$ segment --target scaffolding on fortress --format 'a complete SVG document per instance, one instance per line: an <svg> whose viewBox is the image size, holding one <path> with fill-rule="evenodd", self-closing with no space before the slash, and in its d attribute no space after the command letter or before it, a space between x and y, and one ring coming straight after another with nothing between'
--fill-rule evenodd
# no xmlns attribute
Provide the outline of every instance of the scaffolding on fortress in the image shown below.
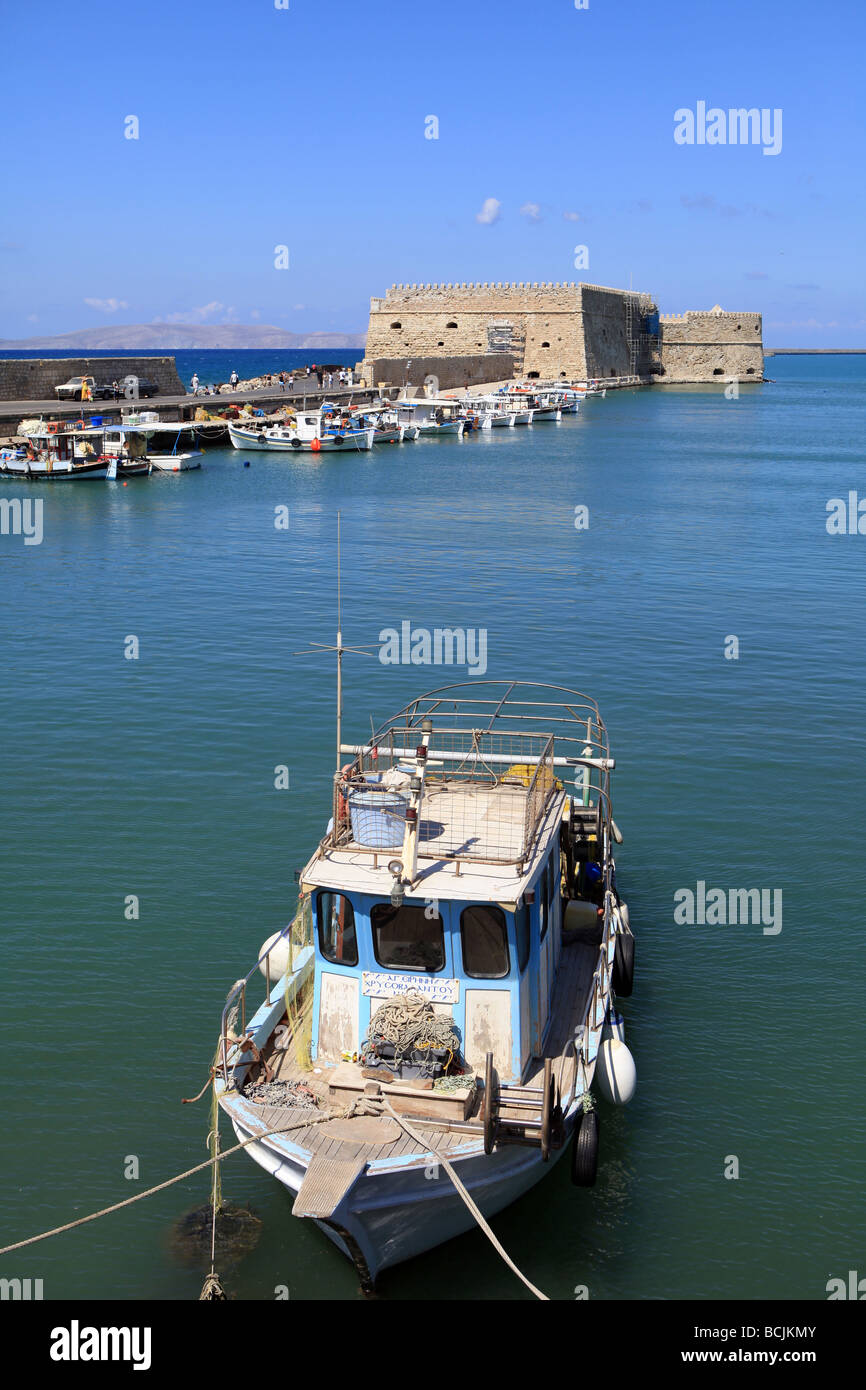
<svg viewBox="0 0 866 1390"><path fill-rule="evenodd" d="M653 373L661 365L661 349L657 310L652 296L640 293L630 293L625 296L625 329L629 358L629 371L631 376ZM654 331L648 331L647 325L654 320Z"/></svg>

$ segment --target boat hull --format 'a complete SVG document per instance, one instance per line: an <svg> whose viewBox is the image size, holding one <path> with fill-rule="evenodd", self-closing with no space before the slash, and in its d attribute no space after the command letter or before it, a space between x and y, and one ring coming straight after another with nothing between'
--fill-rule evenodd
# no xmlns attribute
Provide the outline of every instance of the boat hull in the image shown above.
<svg viewBox="0 0 866 1390"><path fill-rule="evenodd" d="M348 432L341 436L326 435L307 439L299 437L268 437L261 431L249 431L235 428L229 425L229 435L234 448L246 451L253 450L269 452L343 452L357 450L367 451L372 447L374 432L372 428L366 430Z"/></svg>
<svg viewBox="0 0 866 1390"><path fill-rule="evenodd" d="M315 1224L353 1261L363 1280L371 1285L383 1270L412 1259L474 1228L476 1223L445 1171L429 1153L402 1167L369 1165L328 1219L315 1218ZM486 1156L481 1148L465 1158L449 1159L483 1215L489 1218L525 1194L548 1173L566 1150L567 1142L544 1163L537 1148L505 1144ZM248 1144L247 1154L296 1196L305 1175L307 1156L287 1143L282 1151L266 1141ZM232 1124L239 1141L249 1139L252 1133L232 1114ZM567 1139L572 1135L574 1115L566 1119Z"/></svg>
<svg viewBox="0 0 866 1390"><path fill-rule="evenodd" d="M149 455L148 459L154 470L162 472L176 472L193 470L201 467L201 450L197 452L172 455Z"/></svg>
<svg viewBox="0 0 866 1390"><path fill-rule="evenodd" d="M56 463L50 468L44 463L10 460L0 460L0 478L7 478L33 482L71 482L91 479L95 480L104 479L108 476L111 461L103 460L95 463L78 465L74 467L61 463Z"/></svg>

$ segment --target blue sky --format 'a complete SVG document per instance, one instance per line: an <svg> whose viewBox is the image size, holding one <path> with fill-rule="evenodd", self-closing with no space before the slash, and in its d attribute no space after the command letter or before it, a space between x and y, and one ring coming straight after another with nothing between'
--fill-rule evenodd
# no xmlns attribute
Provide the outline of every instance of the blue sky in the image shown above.
<svg viewBox="0 0 866 1390"><path fill-rule="evenodd" d="M153 0L132 6L89 0L14 6L7 0L2 26L9 60L4 68L5 186L0 232L0 338L41 335L114 322L269 322L294 331L365 329L370 299L395 281L580 280L649 291L665 313L714 306L763 312L767 345L866 346L862 80L866 11L861 1L707 0L592 0L580 11L572 0L445 0L434 6L403 0L290 0L286 10L269 0ZM776 156L755 145L680 145L674 141L675 111L706 107L782 109L782 148ZM275 269L275 246L289 247L289 269ZM575 246L588 247L589 267L575 269ZM124 138L127 116L138 117L139 139ZM438 118L438 140L424 138L428 116Z"/></svg>

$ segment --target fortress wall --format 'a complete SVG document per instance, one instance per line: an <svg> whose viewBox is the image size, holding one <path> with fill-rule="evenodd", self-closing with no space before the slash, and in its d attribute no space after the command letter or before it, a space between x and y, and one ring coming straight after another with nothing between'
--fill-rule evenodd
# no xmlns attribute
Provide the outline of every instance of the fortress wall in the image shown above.
<svg viewBox="0 0 866 1390"><path fill-rule="evenodd" d="M662 337L661 358L664 373L660 383L699 382L731 377L763 379L762 318L760 314L723 312L717 309L709 312L689 311L682 315L662 315L660 320Z"/></svg>
<svg viewBox="0 0 866 1390"><path fill-rule="evenodd" d="M364 379L369 386L387 383L393 386L411 385L417 388L417 394L423 394L421 389L429 376L436 376L441 391L464 387L467 383L472 386L509 380L514 376L514 359L510 353L453 355L452 357L434 356L366 359L364 363L359 365L358 379Z"/></svg>

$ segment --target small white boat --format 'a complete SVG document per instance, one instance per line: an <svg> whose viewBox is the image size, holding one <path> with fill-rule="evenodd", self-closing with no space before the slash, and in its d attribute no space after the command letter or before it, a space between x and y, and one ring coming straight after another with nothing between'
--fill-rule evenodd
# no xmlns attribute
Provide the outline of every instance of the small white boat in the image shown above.
<svg viewBox="0 0 866 1390"><path fill-rule="evenodd" d="M421 437L448 435L463 436L465 425L461 404L449 398L434 397L415 400L398 400L395 405L398 422L415 426Z"/></svg>
<svg viewBox="0 0 866 1390"><path fill-rule="evenodd" d="M282 451L333 452L371 449L376 429L372 426L352 429L351 423L344 425L331 413L318 410L287 418L285 423L273 425L258 424L250 421L230 421L228 427L229 436L234 448L243 450Z"/></svg>
<svg viewBox="0 0 866 1390"><path fill-rule="evenodd" d="M532 409L532 423L556 421L561 420L562 408L557 396L556 389L542 389L519 383L502 389L501 394L518 410Z"/></svg>
<svg viewBox="0 0 866 1390"><path fill-rule="evenodd" d="M486 1218L502 1209L540 1181L571 1144L572 1181L584 1187L595 1183L600 1119L590 1087L619 1104L631 1099L636 1075L614 998L632 993L634 938L616 884L613 845L622 839L611 817L609 742L595 701L560 687L480 680L430 691L396 714L360 745L344 744L337 726L338 762L329 826L301 874L301 899L294 923L265 942L257 962L226 998L213 1084L218 1101L250 1156L294 1195L293 1217L311 1220L353 1261L366 1290L382 1269L410 1259L472 1228L474 1219L440 1161L448 1161ZM252 981L259 969L267 982L261 1006L251 1003Z"/></svg>
<svg viewBox="0 0 866 1390"><path fill-rule="evenodd" d="M372 424L375 430L373 444L395 443L416 440L420 431L416 424L399 420L395 410L387 407L372 408L361 406L353 409L352 416L358 427L365 428Z"/></svg>
<svg viewBox="0 0 866 1390"><path fill-rule="evenodd" d="M492 396L464 397L462 403L465 410L478 418L479 424L475 427L484 430L495 428L512 428L515 423L515 413L501 397L494 395Z"/></svg>

